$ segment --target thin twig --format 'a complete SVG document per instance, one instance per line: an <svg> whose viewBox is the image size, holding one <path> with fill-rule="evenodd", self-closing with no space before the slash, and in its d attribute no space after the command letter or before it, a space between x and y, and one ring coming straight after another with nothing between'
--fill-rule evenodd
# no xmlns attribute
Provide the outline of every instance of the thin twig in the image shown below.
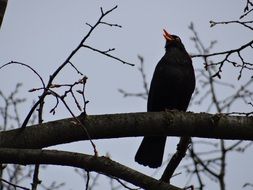
<svg viewBox="0 0 253 190"><path fill-rule="evenodd" d="M9 185L14 187L15 189L18 188L25 190L31 190L29 188L23 187L12 183L7 181L7 180L1 178L0 180L3 182L8 184Z"/></svg>
<svg viewBox="0 0 253 190"><path fill-rule="evenodd" d="M82 47L93 50L93 51L98 52L106 56L116 60L123 63L124 64L131 65L129 66L134 66L134 64L127 62L121 59L110 54L108 54L108 51L102 51L87 45L82 45ZM109 50L111 50L110 48Z"/></svg>
<svg viewBox="0 0 253 190"><path fill-rule="evenodd" d="M35 102L35 103L29 112L24 121L22 125L22 128L24 128L27 124L33 112L34 112L38 105L43 105L44 99L47 96L49 89L53 83L53 81L59 73L66 65L71 63L71 60L76 53L84 46L85 41L89 38L92 33L102 21L103 18L117 8L117 6L113 7L113 8L108 10L105 13L101 7L101 15L98 19L96 23L92 26L93 25L87 24L90 26L90 30L88 32L83 38L80 42L79 44L71 53L66 59L54 72L50 77L48 82L46 86L42 88L44 89L44 91L37 102ZM130 64L120 59L110 55L102 52L99 50L96 51L99 52L103 54L119 61L127 64L132 65L134 64Z"/></svg>

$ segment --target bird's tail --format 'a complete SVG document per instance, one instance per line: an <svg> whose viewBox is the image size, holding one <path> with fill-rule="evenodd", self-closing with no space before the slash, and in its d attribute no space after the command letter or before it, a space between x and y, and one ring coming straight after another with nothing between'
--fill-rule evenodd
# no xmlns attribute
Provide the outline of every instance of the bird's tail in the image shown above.
<svg viewBox="0 0 253 190"><path fill-rule="evenodd" d="M144 137L140 146L135 156L135 161L142 165L151 167L152 168L156 168L160 166L161 166L163 158L164 149L166 141L166 137L157 137L154 136L150 137Z"/></svg>

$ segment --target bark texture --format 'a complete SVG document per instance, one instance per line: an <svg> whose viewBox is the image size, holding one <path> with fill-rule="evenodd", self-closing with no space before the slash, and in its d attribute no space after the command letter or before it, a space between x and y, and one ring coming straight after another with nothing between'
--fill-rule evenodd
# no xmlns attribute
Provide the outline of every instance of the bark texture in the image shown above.
<svg viewBox="0 0 253 190"><path fill-rule="evenodd" d="M71 118L44 123L40 125L35 125L24 128L0 132L0 148L19 148L38 149L55 145L60 144L89 139L87 134L84 129L84 126L92 139L102 139L109 138L132 137L148 135L157 136L183 136L209 138L239 140L253 140L253 117L233 116L227 116L223 114L217 114L215 115L203 113L196 113L173 111L168 111L168 112L136 113L130 113L114 114L79 117L78 118L83 124L82 126L77 123L75 119Z"/></svg>

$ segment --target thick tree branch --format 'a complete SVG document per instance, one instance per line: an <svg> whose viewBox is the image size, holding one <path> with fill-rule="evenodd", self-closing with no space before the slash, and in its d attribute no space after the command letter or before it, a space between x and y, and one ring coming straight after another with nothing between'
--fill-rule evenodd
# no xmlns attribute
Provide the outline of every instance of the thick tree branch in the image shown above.
<svg viewBox="0 0 253 190"><path fill-rule="evenodd" d="M139 172L127 167L120 164L106 157L100 157L83 154L63 151L49 150L43 150L21 149L10 149L0 148L0 163L6 163L25 164L23 165L32 164L48 164L55 165L70 166L83 169L87 171L93 171L122 179L137 186L139 186L145 189L154 190L181 190L179 188L157 180Z"/></svg>
<svg viewBox="0 0 253 190"><path fill-rule="evenodd" d="M189 112L167 111L169 112L161 112L135 113L119 114L97 115L84 117L80 116L78 118L86 128L89 134L92 139L118 138L123 137L133 137L147 135L153 135L182 136L186 136L207 138L230 139L253 140L253 117L233 116L229 116L222 114L191 113ZM25 128L0 132L0 147L15 148L41 148L66 143L83 140L88 140L87 134L83 133L83 128L72 118L49 122L39 125L35 125Z"/></svg>

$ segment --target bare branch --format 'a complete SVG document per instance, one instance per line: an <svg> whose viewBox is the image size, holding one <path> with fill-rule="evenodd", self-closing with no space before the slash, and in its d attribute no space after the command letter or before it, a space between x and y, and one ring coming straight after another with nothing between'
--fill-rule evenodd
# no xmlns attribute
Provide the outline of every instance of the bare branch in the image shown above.
<svg viewBox="0 0 253 190"><path fill-rule="evenodd" d="M142 81L144 92L135 93L129 92L126 91L122 89L118 89L118 90L123 96L124 97L138 97L142 98L146 100L148 98L148 94L149 90L148 83L147 81L145 72L144 67L144 58L142 56L138 55L138 58L140 62L140 67L138 67L138 69L141 75Z"/></svg>
<svg viewBox="0 0 253 190"><path fill-rule="evenodd" d="M244 49L252 46L253 44L253 40L245 44L238 48L230 50L220 52L207 54L195 54L191 55L192 58L199 57L203 57L205 58L218 55L222 55L226 54L224 55L229 56L234 53L237 53Z"/></svg>
<svg viewBox="0 0 253 190"><path fill-rule="evenodd" d="M129 113L127 114L114 114L90 116L86 117L80 115L77 122L76 118L65 119L46 123L39 125L34 125L25 129L18 129L2 132L0 132L0 147L19 148L41 148L66 143L83 140L113 138L142 136L146 135L161 136L186 136L208 138L230 139L233 140L237 139L244 140L253 140L253 117L231 116L227 116L224 114L208 114L202 113L198 114L187 112L187 113L175 111L168 111L166 112ZM83 132L83 128L78 121L79 121L80 121L89 132L89 136Z"/></svg>
<svg viewBox="0 0 253 190"><path fill-rule="evenodd" d="M194 35L195 36L191 39L194 41L196 49L199 51L199 54L194 54L190 56L193 58L202 57L205 61L204 63L206 70L208 66L209 67L214 66L218 66L218 71L211 77L216 77L220 78L221 77L220 73L221 73L225 62L230 63L235 67L241 67L240 71L239 72L238 81L241 77L243 69L253 70L253 64L245 61L241 55L241 53L243 50L251 48L252 50L253 44L253 40L252 40L238 48L225 51L223 51L215 53L209 53L210 48L205 48L203 44L200 40L197 33L194 28L192 22L189 28L193 33ZM207 58L212 57L219 56L223 55L223 57L221 61L215 62L207 62ZM235 53L239 58L241 62L241 64L231 60L230 59ZM215 24L224 23L222 22L217 22L211 21L211 26L214 26ZM246 23L251 23L251 21L247 21ZM230 22L223 22L226 23L230 23ZM231 21L231 23L235 23L233 22Z"/></svg>
<svg viewBox="0 0 253 190"><path fill-rule="evenodd" d="M92 25L86 23L90 28L90 29L80 42L79 44L71 53L66 59L53 73L50 77L48 82L46 86L42 88L44 88L44 90L38 101L35 103L26 117L22 125L22 128L24 128L27 124L32 114L39 105L41 105L40 109L39 107L40 113L42 113L44 99L48 94L50 87L53 83L53 81L55 78L66 65L71 63L71 60L76 53L83 47L86 41L90 36L93 31L97 28L97 26L103 22L103 18L117 8L117 6L116 6L104 12L102 8L101 9L101 15L98 19L96 23L92 26ZM90 47L90 49L92 49L109 57L129 65L133 65L122 60L109 54L103 52L94 48Z"/></svg>
<svg viewBox="0 0 253 190"><path fill-rule="evenodd" d="M109 23L101 21L100 23L103 24L113 27L117 27L122 28L122 26L121 25Z"/></svg>
<svg viewBox="0 0 253 190"><path fill-rule="evenodd" d="M162 182L148 176L137 171L122 165L106 157L100 157L77 153L68 152L64 151L48 150L43 150L21 149L0 149L0 161L3 163L30 164L44 164L61 165L70 166L83 169L87 171L94 171L109 176L113 176L129 182L137 186L139 186L145 189L156 190L180 190L180 188Z"/></svg>
<svg viewBox="0 0 253 190"><path fill-rule="evenodd" d="M129 66L134 66L134 64L130 63L127 62L119 58L112 55L108 54L108 52L113 50L115 49L110 49L106 51L102 51L87 45L82 45L82 47L90 49L96 52L98 52L102 54L118 61L122 62L124 64L131 65Z"/></svg>
<svg viewBox="0 0 253 190"><path fill-rule="evenodd" d="M253 27L247 24L253 24L253 20L249 21L242 21L234 20L232 21L223 21L219 22L215 21L210 21L210 27L214 27L215 25L228 24L239 24L251 30L253 30Z"/></svg>
<svg viewBox="0 0 253 190"><path fill-rule="evenodd" d="M9 65L15 64L23 66L27 68L32 71L32 72L36 74L36 75L40 80L43 87L44 88L45 88L45 84L42 78L38 72L30 66L24 63L19 62L15 61L10 61L12 62L9 62L5 64L0 67L0 70Z"/></svg>
<svg viewBox="0 0 253 190"><path fill-rule="evenodd" d="M84 74L83 73L78 70L80 69L77 69L77 68L73 63L69 61L69 64L75 69L77 73L83 76Z"/></svg>
<svg viewBox="0 0 253 190"><path fill-rule="evenodd" d="M8 185L12 186L16 189L17 188L25 190L31 190L29 188L23 187L12 183L7 181L8 180L2 179L0 179L0 181L1 181L8 184Z"/></svg>

